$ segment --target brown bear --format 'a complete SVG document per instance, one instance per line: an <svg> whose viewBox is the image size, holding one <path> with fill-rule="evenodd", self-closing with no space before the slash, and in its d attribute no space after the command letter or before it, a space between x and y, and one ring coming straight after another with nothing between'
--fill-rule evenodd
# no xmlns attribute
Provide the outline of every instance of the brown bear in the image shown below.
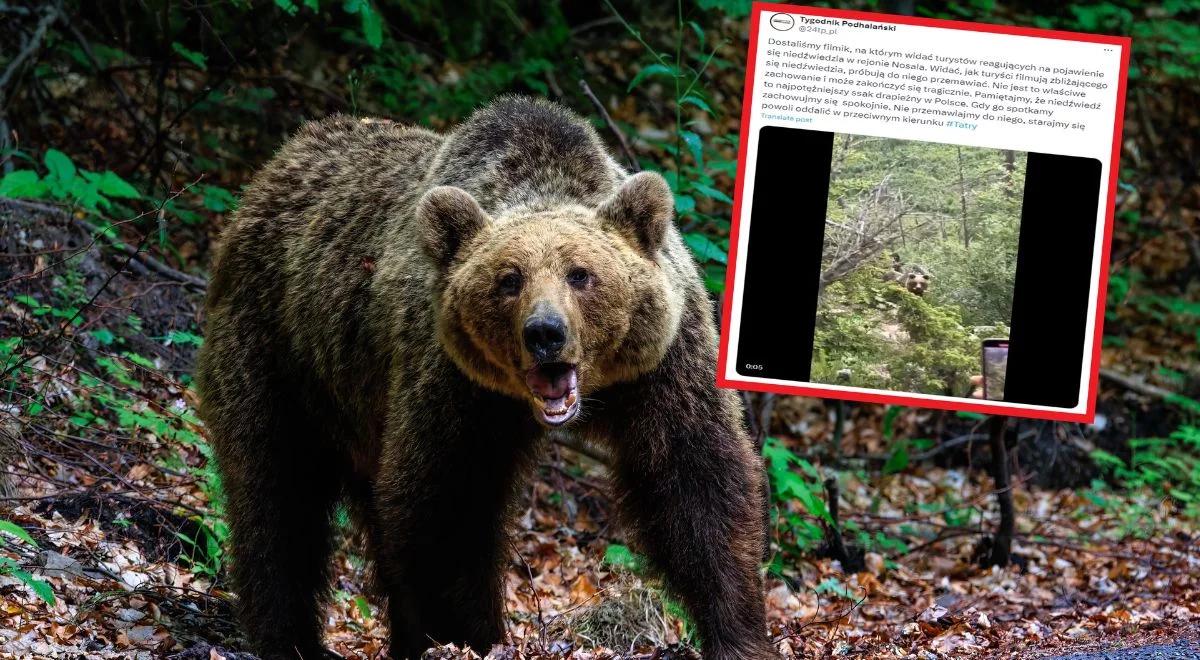
<svg viewBox="0 0 1200 660"><path fill-rule="evenodd" d="M923 296L928 290L931 283L932 275L920 266L911 266L905 277L904 284L907 290L917 296Z"/></svg>
<svg viewBox="0 0 1200 660"><path fill-rule="evenodd" d="M323 657L320 614L328 583L332 512L344 500L362 530L378 588L385 595L393 658L418 658L433 642L468 644L484 654L504 633L502 575L511 551L506 532L516 497L553 426L609 448L615 499L627 530L690 611L709 659L774 658L766 632L759 562L765 537L761 464L744 429L735 393L715 387L716 333L712 310L695 263L673 223L673 194L658 173L628 174L612 159L589 123L549 102L504 96L444 135L415 127L337 117L306 124L254 178L230 227L223 233L207 302L207 337L197 367L202 406L225 489L232 532L232 576L244 629L254 649L267 658Z"/></svg>
<svg viewBox="0 0 1200 660"><path fill-rule="evenodd" d="M911 293L918 296L923 296L927 291L931 283L932 275L928 270L921 266L913 265L906 268L898 254L893 253L891 269L884 272L881 279L886 282L895 282L902 285Z"/></svg>

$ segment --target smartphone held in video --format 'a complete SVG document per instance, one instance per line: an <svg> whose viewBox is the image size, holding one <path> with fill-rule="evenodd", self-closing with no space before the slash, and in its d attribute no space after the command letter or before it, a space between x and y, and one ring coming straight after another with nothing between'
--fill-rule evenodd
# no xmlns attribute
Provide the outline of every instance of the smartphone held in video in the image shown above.
<svg viewBox="0 0 1200 660"><path fill-rule="evenodd" d="M1129 39L1124 38L758 3L754 4L717 383L744 389L1087 422L1093 415ZM974 394L981 368L987 396Z"/></svg>
<svg viewBox="0 0 1200 660"><path fill-rule="evenodd" d="M1007 339L985 339L982 344L982 393L984 399L991 400L1004 401L1005 378L1007 369L1009 343Z"/></svg>

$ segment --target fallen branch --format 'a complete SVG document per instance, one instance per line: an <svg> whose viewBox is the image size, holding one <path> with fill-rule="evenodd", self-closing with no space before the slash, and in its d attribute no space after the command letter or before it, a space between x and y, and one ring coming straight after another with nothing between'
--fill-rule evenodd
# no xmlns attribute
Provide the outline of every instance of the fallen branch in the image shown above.
<svg viewBox="0 0 1200 660"><path fill-rule="evenodd" d="M586 81L581 79L579 84L584 94L593 104L619 142L621 148L629 164L631 171L637 172L641 169L624 133L616 124L603 104L594 93Z"/></svg>
<svg viewBox="0 0 1200 660"><path fill-rule="evenodd" d="M1100 376L1125 388L1139 393L1160 398L1170 403L1178 403L1182 395L1146 382L1142 379L1123 374L1110 369L1100 368Z"/></svg>
<svg viewBox="0 0 1200 660"><path fill-rule="evenodd" d="M112 243L112 246L148 268L169 279L180 282L189 287L201 292L206 290L207 282L202 278L185 273L169 266L156 259L136 250L125 243ZM82 219L78 219L74 221L93 235L101 231L98 227Z"/></svg>
<svg viewBox="0 0 1200 660"><path fill-rule="evenodd" d="M554 443L588 457L607 466L612 464L612 458L604 451L589 445L574 436L563 433L555 432L550 432L550 438Z"/></svg>
<svg viewBox="0 0 1200 660"><path fill-rule="evenodd" d="M127 256L139 263L167 278L184 284L189 287L202 292L207 288L207 281L200 277L188 274L170 267L146 253L136 252L134 248L122 242L118 243L113 242L112 246ZM66 210L58 206L25 200L2 198L0 202L15 206L19 206L42 212L55 214L68 219L87 232L93 239L101 233L101 229L95 225L85 220L76 218Z"/></svg>

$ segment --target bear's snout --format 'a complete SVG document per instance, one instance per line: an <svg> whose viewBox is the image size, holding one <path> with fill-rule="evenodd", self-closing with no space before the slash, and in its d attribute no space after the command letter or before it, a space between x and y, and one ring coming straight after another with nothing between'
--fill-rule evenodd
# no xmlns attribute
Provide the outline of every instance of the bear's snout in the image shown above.
<svg viewBox="0 0 1200 660"><path fill-rule="evenodd" d="M567 319L554 304L543 300L537 303L526 318L522 328L522 342L534 364L525 371L525 380L533 399L534 408L541 421L550 426L559 426L573 419L580 409L578 365L566 355L575 344L571 336Z"/></svg>
<svg viewBox="0 0 1200 660"><path fill-rule="evenodd" d="M567 339L567 328L566 323L562 316L553 312L539 310L529 317L524 324L523 333L523 339L525 347L536 362L541 363L554 362L558 359Z"/></svg>

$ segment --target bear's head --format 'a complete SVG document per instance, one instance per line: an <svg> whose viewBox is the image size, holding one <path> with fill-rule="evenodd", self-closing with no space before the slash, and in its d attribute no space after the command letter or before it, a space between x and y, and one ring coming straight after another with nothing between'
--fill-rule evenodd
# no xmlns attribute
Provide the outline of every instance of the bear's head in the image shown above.
<svg viewBox="0 0 1200 660"><path fill-rule="evenodd" d="M923 296L927 291L931 283L932 275L919 268L914 268L907 273L905 284L908 291L918 296Z"/></svg>
<svg viewBox="0 0 1200 660"><path fill-rule="evenodd" d="M418 204L417 216L423 247L438 272L437 324L441 343L462 372L486 387L528 401L540 423L559 427L577 416L587 395L613 383L632 379L658 365L678 330L683 295L665 272L662 250L673 216L673 197L663 177L651 172L630 176L618 190L596 208L571 204L545 209L517 209L491 218L466 190L444 185L428 191Z"/></svg>

